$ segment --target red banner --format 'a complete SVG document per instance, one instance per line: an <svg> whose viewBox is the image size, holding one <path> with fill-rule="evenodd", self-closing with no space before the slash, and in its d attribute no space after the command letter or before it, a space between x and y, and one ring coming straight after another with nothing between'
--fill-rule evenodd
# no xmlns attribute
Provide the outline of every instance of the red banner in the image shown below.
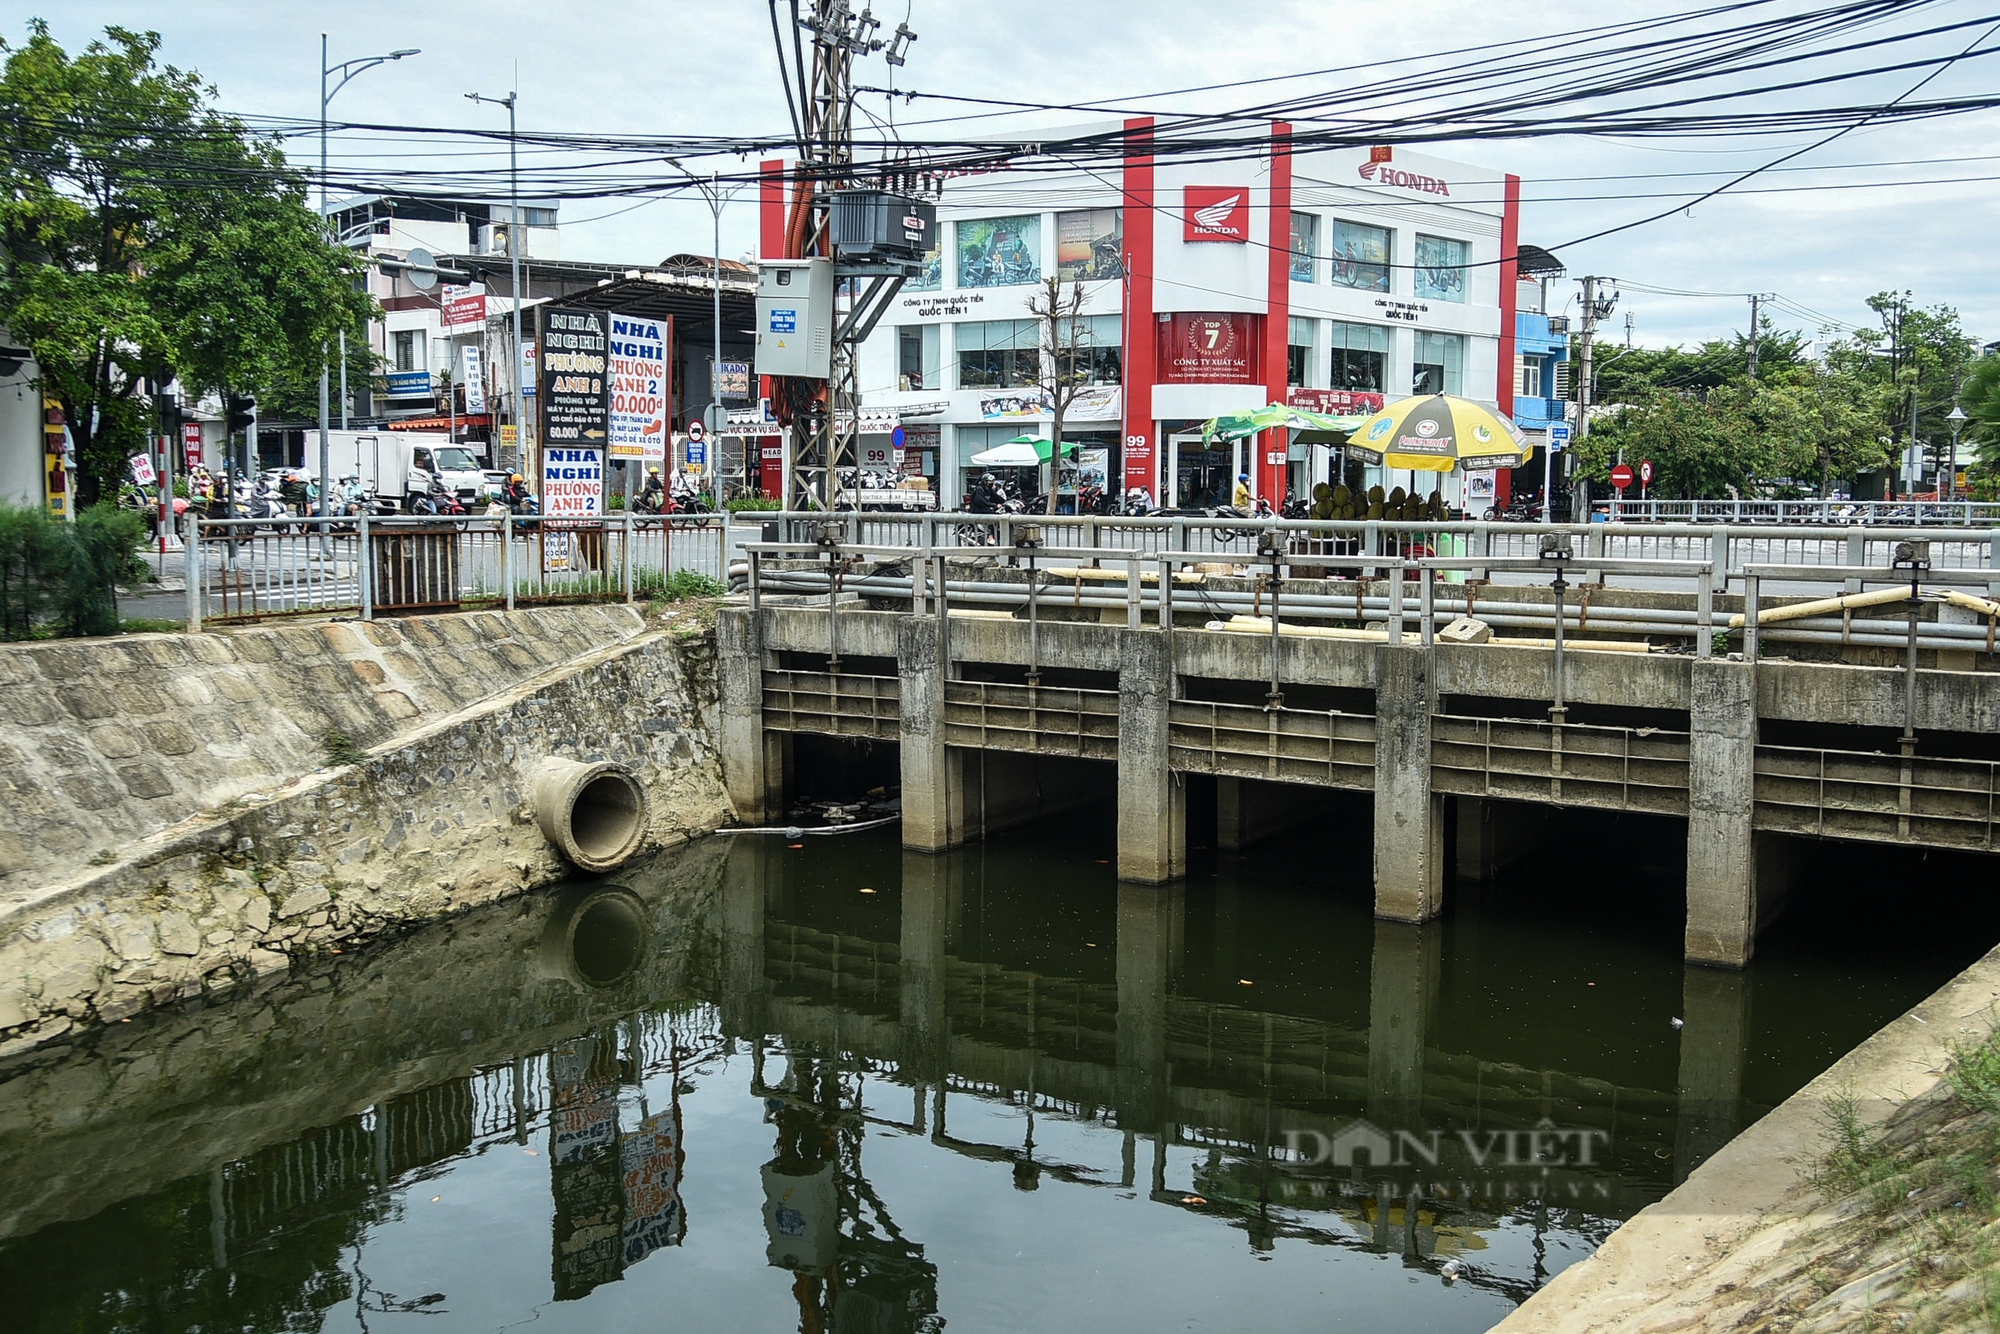
<svg viewBox="0 0 2000 1334"><path fill-rule="evenodd" d="M1378 392L1332 389L1318 389L1294 387L1289 389L1287 397L1288 406L1332 416L1349 416L1375 413L1381 411L1385 404L1385 396Z"/></svg>
<svg viewBox="0 0 2000 1334"><path fill-rule="evenodd" d="M1252 314L1178 312L1159 321L1158 382L1165 384L1251 384L1260 382L1259 329L1262 317Z"/></svg>

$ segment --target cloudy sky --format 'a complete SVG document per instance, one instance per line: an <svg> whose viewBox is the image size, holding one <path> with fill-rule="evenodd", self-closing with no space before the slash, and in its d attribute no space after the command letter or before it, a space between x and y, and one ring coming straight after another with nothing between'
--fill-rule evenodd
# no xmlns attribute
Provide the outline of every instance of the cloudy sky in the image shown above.
<svg viewBox="0 0 2000 1334"><path fill-rule="evenodd" d="M329 31L333 61L411 46L424 54L362 74L334 102L336 118L440 126L504 125L504 112L466 103L465 91L505 93L518 73L523 128L663 134L782 133L788 124L764 5L751 0L587 0L298 3L294 0L0 0L0 32L16 42L37 14L74 50L110 23L161 32L167 62L201 71L230 111L302 118L317 116L319 32ZM1622 338L1627 311L1641 343L1688 342L1746 327L1747 303L1741 296L1683 297L1640 291L1638 285L1718 293L1777 292L1782 326L1872 323L1863 299L1881 289L1911 289L1919 302L1955 304L1982 341L2000 338L2000 272L1992 236L2000 181L1999 112L1904 126L1864 127L1790 165L1751 184L1783 191L1720 198L1642 228L1560 250L1572 274L1610 274L1626 283L1611 333ZM905 17L920 35L895 87L1054 103L1107 99L1473 47L1694 6L1647 0L1613 6L1569 0L1272 0L1250 5L1201 0L1017 0L1005 6L954 0L878 0L887 28ZM1815 139L1815 135L1736 140L1652 141L1569 138L1438 146L1437 154L1520 174L1527 181L1522 240L1552 246L1662 209ZM563 206L565 256L649 264L676 251L709 251L708 208L693 197L649 202L578 200ZM1925 69L1784 95L1795 105L1878 102L1903 94ZM1992 4L1942 0L1889 16L1864 37L1966 21L1995 12ZM1922 90L1924 98L1987 92L2000 72L2000 56L1956 65ZM1883 62L2000 43L1974 26L1872 57ZM754 210L746 200L726 213L723 253L744 254L754 245ZM1150 105L1160 110L1219 111L1253 96L1238 90L1191 94ZM395 162L412 146L379 139L337 147L351 161ZM1343 87L1370 76L1337 73L1260 89L1280 95ZM898 123L979 109L899 100ZM876 57L856 81L883 84L891 73ZM1779 0L1757 12L1796 12L1807 3ZM971 122L985 131L1035 120ZM880 96L863 98L866 111L887 114ZM1040 123L1075 123L1071 112Z"/></svg>

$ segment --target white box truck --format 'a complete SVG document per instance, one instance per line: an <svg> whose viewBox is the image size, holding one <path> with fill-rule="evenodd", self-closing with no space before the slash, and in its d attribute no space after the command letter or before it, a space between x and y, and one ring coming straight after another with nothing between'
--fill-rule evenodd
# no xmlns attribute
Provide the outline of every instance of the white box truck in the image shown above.
<svg viewBox="0 0 2000 1334"><path fill-rule="evenodd" d="M330 430L328 443L330 471L336 490L342 477L355 476L381 499L392 499L407 512L414 497L429 492L434 475L469 508L491 491L491 484L473 447L452 443L444 432L370 430ZM304 473L316 479L318 472L318 444L316 431L306 431Z"/></svg>

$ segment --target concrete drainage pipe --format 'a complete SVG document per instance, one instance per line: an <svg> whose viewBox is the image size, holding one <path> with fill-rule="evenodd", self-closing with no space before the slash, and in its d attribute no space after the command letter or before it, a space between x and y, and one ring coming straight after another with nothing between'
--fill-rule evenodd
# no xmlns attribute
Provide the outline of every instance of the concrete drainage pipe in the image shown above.
<svg viewBox="0 0 2000 1334"><path fill-rule="evenodd" d="M573 864L586 871L605 872L623 865L642 847L648 825L648 806L644 790L628 768L609 762L586 763L550 758L539 765L531 784L531 800L538 824L546 836Z"/></svg>
<svg viewBox="0 0 2000 1334"><path fill-rule="evenodd" d="M616 985L631 975L646 957L650 946L650 932L645 904L635 893L619 885L594 884L569 886L559 894L535 953L535 971L540 977L567 982L580 989L602 989Z"/></svg>

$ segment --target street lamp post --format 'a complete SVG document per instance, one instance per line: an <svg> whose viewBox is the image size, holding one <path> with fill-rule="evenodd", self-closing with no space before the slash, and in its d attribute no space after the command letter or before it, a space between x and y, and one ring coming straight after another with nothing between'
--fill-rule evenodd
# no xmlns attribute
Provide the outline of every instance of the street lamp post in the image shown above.
<svg viewBox="0 0 2000 1334"><path fill-rule="evenodd" d="M688 170L680 161L669 157L666 162L694 184L702 193L710 207L713 221L712 262L713 308L713 349L711 367L711 410L706 424L708 433L714 438L709 446L720 459L722 428L725 422L719 376L722 353L720 223L724 203L735 191L726 196L719 188L719 177L714 171L706 181ZM719 505L722 498L718 486L716 500Z"/></svg>
<svg viewBox="0 0 2000 1334"><path fill-rule="evenodd" d="M320 201L323 223L330 228L332 220L328 208L328 108L331 98L356 76L376 66L421 53L420 49L401 49L382 55L353 59L334 66L328 63L328 35L323 32L320 98ZM319 495L322 516L330 513L329 397L330 391L330 372L323 343L322 372L319 385L318 420L319 446ZM343 421L346 413L346 378L344 336L342 332ZM323 554L330 551L330 539L324 523L321 528ZM329 80L336 73L342 77L329 88Z"/></svg>
<svg viewBox="0 0 2000 1334"><path fill-rule="evenodd" d="M518 172L518 142L516 124L518 89L514 89L503 98L468 92L465 96L476 103L488 103L505 106L509 119L510 181L510 222L507 234L510 263L511 321L513 366L508 377L513 387L513 411L516 439L517 462L525 451L526 437L525 429L521 313L522 296L520 276L520 234L523 223L520 204Z"/></svg>

